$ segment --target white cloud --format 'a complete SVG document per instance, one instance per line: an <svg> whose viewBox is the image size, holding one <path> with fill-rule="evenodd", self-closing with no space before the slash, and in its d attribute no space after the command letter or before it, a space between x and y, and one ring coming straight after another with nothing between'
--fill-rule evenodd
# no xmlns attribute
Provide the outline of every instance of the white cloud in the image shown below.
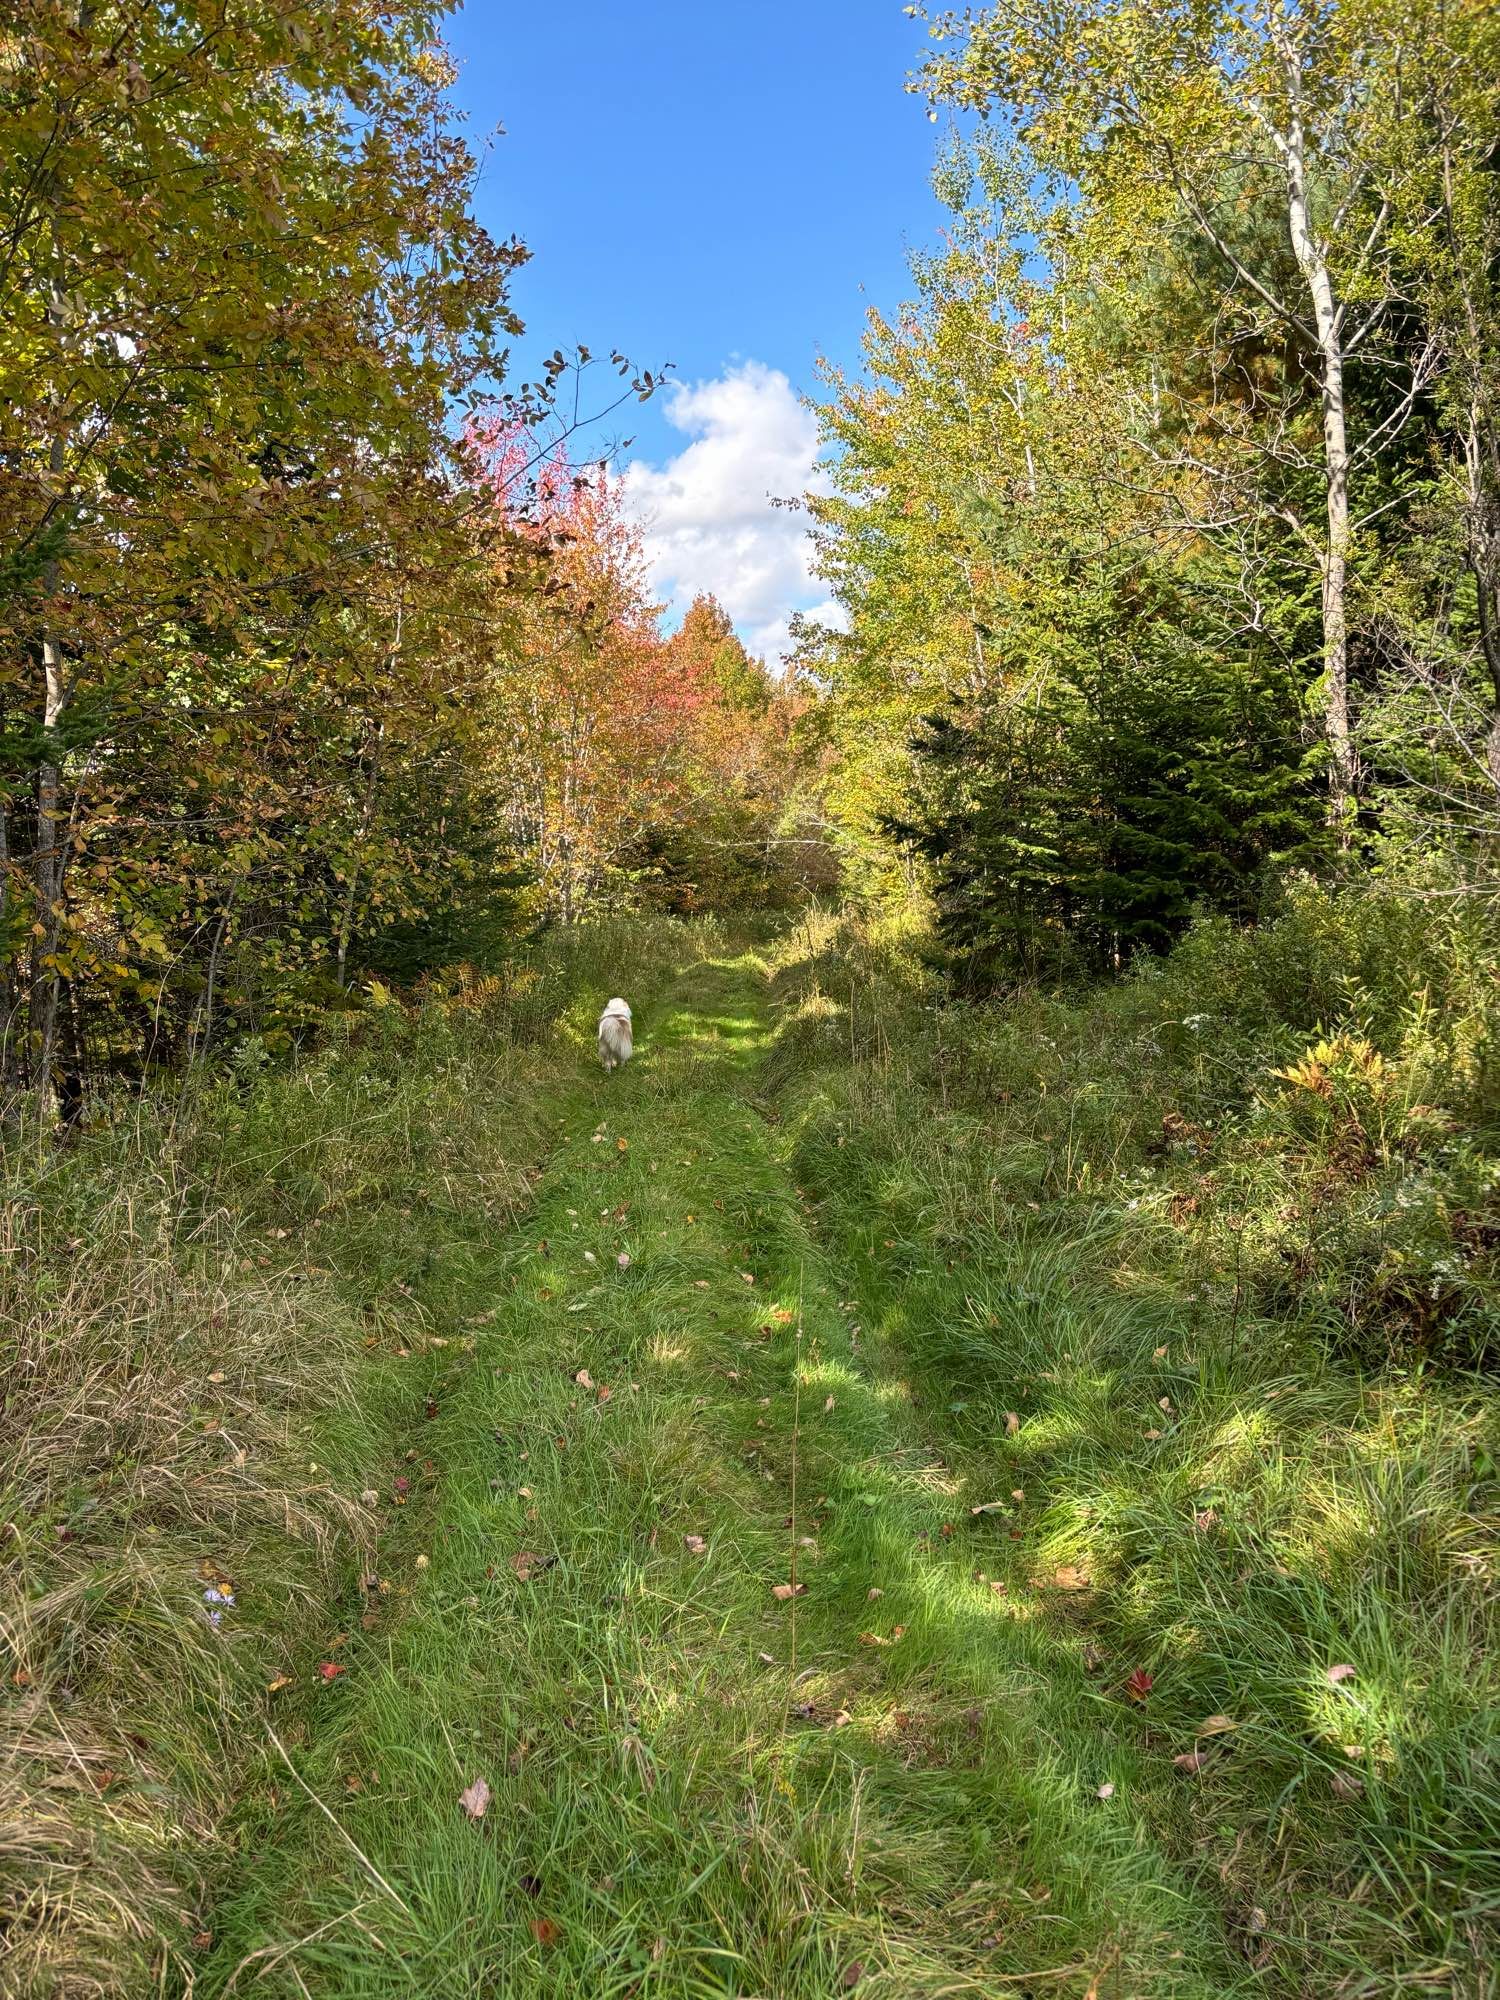
<svg viewBox="0 0 1500 2000"><path fill-rule="evenodd" d="M818 442L815 418L800 403L786 375L753 360L731 365L718 379L674 385L667 393L667 420L692 440L661 467L637 459L625 470L626 501L642 529L654 589L679 615L702 590L718 596L750 650L777 664L789 647L788 623L793 610L829 611L821 582L812 575L805 514L771 505L772 498L792 498L814 487Z"/></svg>

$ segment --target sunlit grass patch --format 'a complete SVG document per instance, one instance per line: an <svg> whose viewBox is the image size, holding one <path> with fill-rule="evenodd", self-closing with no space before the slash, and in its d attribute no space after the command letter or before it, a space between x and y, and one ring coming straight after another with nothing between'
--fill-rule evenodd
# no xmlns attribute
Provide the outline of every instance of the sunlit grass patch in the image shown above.
<svg viewBox="0 0 1500 2000"><path fill-rule="evenodd" d="M1493 1402L1478 1385L1427 1371L1362 1383L1340 1354L1352 1344L1295 1263L1308 1239L1281 1217L1327 1178L1314 1148L1289 1176L1283 1138L1252 1126L1243 1145L1223 1111L1257 1059L1225 996L1226 1033L1215 1045L1148 1026L1163 994L1148 985L1078 1000L1026 995L1002 1010L935 1018L905 963L884 972L876 942L826 927L789 943L778 965L787 1028L772 1073L794 1112L794 1168L859 1298L868 1339L909 1381L923 1424L969 1493L1026 1495L980 1568L1027 1659L1046 1663L1062 1746L1093 1729L1115 1748L1100 1770L1106 1808L1171 1857L1216 1909L1218 1933L1262 1991L1362 1994L1482 1993L1498 1870L1481 1827L1500 1816L1492 1743L1496 1729L1494 1550ZM802 997L843 991L856 1015L835 1047L802 1034ZM1380 1295L1360 1268L1348 1292L1355 1311L1375 1312ZM1336 1273L1344 1248L1332 1219L1317 1251ZM1358 1260L1379 1217L1369 1203L1350 1246ZM950 1594L933 1589L917 1631ZM1274 1275L1286 1257L1296 1288Z"/></svg>

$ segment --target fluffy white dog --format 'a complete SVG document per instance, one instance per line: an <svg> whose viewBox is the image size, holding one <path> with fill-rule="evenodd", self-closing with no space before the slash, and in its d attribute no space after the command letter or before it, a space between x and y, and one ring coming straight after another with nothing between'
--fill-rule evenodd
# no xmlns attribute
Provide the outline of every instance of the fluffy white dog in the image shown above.
<svg viewBox="0 0 1500 2000"><path fill-rule="evenodd" d="M609 1001L600 1019L598 1030L599 1055L607 1072L630 1060L633 1053L631 1009L624 999L616 997Z"/></svg>

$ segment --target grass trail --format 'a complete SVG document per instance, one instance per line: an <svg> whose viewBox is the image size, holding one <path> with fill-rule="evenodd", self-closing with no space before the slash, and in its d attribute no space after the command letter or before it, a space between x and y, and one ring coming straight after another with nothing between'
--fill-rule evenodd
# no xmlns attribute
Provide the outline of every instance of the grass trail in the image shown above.
<svg viewBox="0 0 1500 2000"><path fill-rule="evenodd" d="M1127 1802L1138 1752L1086 1675L1081 1649L989 1584L1024 1531L1024 1502L961 1489L844 1277L820 1248L780 1130L753 1094L772 1026L763 965L752 956L700 965L639 1021L638 1061L611 1081L580 1064L556 1085L555 1142L529 1222L487 1245L473 1345L419 1409L377 1557L306 1728L293 1728L241 1818L239 1880L218 1906L199 1991L382 2000L387 1996L660 1995L990 1994L1226 1995L1251 1981L1215 1910L1146 1839ZM469 1819L459 1796L478 1779L489 1789L483 1818Z"/></svg>

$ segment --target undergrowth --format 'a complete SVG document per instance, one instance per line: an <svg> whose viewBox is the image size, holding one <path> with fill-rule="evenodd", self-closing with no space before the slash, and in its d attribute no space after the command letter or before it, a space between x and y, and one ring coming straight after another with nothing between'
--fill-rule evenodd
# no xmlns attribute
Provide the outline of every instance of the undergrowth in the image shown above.
<svg viewBox="0 0 1500 2000"><path fill-rule="evenodd" d="M713 925L635 924L556 937L498 979L436 982L418 1006L377 1005L290 1071L255 1050L179 1105L132 1105L70 1155L15 1149L6 1166L5 1675L0 1777L0 1982L6 1993L524 2000L558 1991L675 2000L974 1994L1101 2000L1493 1999L1496 1771L1492 959L1465 909L1441 920L1304 886L1258 935L1204 927L1165 965L1108 989L951 1007L907 937L821 916L736 957ZM604 1080L588 1051L599 999L618 990L637 1004L638 1059Z"/></svg>
<svg viewBox="0 0 1500 2000"><path fill-rule="evenodd" d="M794 1163L869 1325L906 1357L927 1423L971 1491L1010 1495L1024 1531L993 1549L983 1568L1020 1618L1067 1636L1110 1712L1134 1717L1144 1763L1127 1808L1221 1905L1225 1930L1270 1993L1294 1995L1490 1994L1497 1896L1496 1397L1484 1369L1496 1342L1495 953L1468 914L1340 899L1307 884L1262 934L1206 925L1165 965L1091 995L1027 993L988 1008L952 1008L902 936L851 920L810 920L783 943L777 978L786 1021L769 1083L795 1134Z"/></svg>
<svg viewBox="0 0 1500 2000"><path fill-rule="evenodd" d="M246 1775L267 1753L262 1718L267 1689L284 1676L302 1688L334 1646L397 1479L408 1480L412 1429L487 1297L476 1291L477 1260L528 1205L537 1165L552 1141L544 1089L559 1058L571 1063L614 976L625 936L642 977L659 982L697 943L680 925L608 925L554 937L493 979L452 979L411 1009L395 1003L332 1023L320 1051L284 1070L253 1044L183 1101L120 1101L74 1151L17 1143L4 1155L0 1196L0 1325L5 1329L1 1418L0 1991L20 1996L110 1996L186 1988L210 1942L214 1886L236 1862L230 1825Z"/></svg>

